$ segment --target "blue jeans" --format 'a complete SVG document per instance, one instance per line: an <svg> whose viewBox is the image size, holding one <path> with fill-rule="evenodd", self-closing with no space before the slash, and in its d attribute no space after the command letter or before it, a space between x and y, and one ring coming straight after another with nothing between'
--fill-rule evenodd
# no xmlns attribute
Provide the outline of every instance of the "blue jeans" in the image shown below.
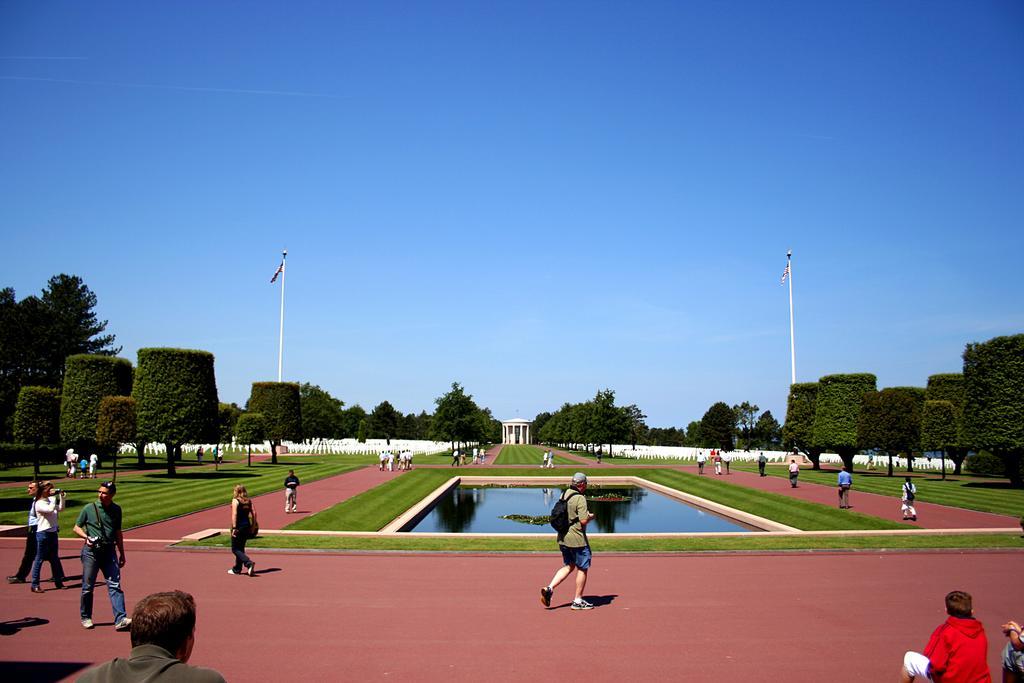
<svg viewBox="0 0 1024 683"><path fill-rule="evenodd" d="M36 532L36 553L32 567L32 580L31 584L33 588L39 588L41 567L44 561L49 561L53 580L59 587L63 582L65 577L59 557L58 546L58 532L43 531L45 532Z"/></svg>
<svg viewBox="0 0 1024 683"><path fill-rule="evenodd" d="M114 616L115 625L126 617L124 594L120 584L120 569L118 562L117 555L113 546L108 546L99 550L86 545L82 549L81 557L82 563L82 590L80 604L81 619L91 619L93 606L93 590L98 572L102 571L105 579Z"/></svg>

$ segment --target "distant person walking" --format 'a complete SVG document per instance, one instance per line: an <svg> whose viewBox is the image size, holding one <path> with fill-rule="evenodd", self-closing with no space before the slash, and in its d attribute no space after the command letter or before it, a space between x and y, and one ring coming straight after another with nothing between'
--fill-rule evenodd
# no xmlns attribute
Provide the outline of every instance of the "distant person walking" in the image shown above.
<svg viewBox="0 0 1024 683"><path fill-rule="evenodd" d="M712 455L714 463L715 475L722 475L722 458L721 454L719 450L712 450Z"/></svg>
<svg viewBox="0 0 1024 683"><path fill-rule="evenodd" d="M233 568L228 570L227 574L238 575L245 571L250 577L254 576L254 562L246 555L245 548L247 540L254 535L253 531L257 524L256 512L246 489L243 485L235 485L231 505L231 550L235 557L235 562Z"/></svg>
<svg viewBox="0 0 1024 683"><path fill-rule="evenodd" d="M707 461L707 455L702 449L698 449L696 457L696 460L698 468L698 474L703 475L705 465Z"/></svg>
<svg viewBox="0 0 1024 683"><path fill-rule="evenodd" d="M849 491L852 486L852 475L847 470L845 466L842 466L837 478L839 505L839 509L847 509L850 507L849 502Z"/></svg>
<svg viewBox="0 0 1024 683"><path fill-rule="evenodd" d="M588 479L584 473L578 472L573 475L571 486L562 493L561 497L565 502L567 510L569 527L565 534L557 539L562 554L563 566L557 570L549 584L540 590L542 604L546 607L550 606L553 590L575 570L577 571L574 599L571 605L572 610L586 610L593 609L593 605L583 599L583 593L587 580L587 575L592 559L592 555L586 533L586 525L594 519L595 514L588 510L585 494Z"/></svg>
<svg viewBox="0 0 1024 683"><path fill-rule="evenodd" d="M762 450L759 454L758 460L758 464L759 476L762 477L766 476L765 470L766 468L767 459Z"/></svg>
<svg viewBox="0 0 1024 683"><path fill-rule="evenodd" d="M800 468L798 463L794 459L790 461L788 468L791 488L798 488L798 480Z"/></svg>
<svg viewBox="0 0 1024 683"><path fill-rule="evenodd" d="M204 450L202 446L199 446L196 453L197 461L197 465L203 465Z"/></svg>
<svg viewBox="0 0 1024 683"><path fill-rule="evenodd" d="M289 470L288 475L284 481L285 493L286 498L285 503L285 513L297 512L297 489L300 484L299 478L295 475L294 470Z"/></svg>
<svg viewBox="0 0 1024 683"><path fill-rule="evenodd" d="M98 467L99 459L98 455L96 453L92 453L89 458L89 477L95 479L96 477L96 472ZM114 456L116 458L116 452Z"/></svg>
<svg viewBox="0 0 1024 683"><path fill-rule="evenodd" d="M916 496L916 487L911 480L911 477L907 476L902 486L901 506L901 510L903 514L903 520L917 521L917 515L914 503Z"/></svg>
<svg viewBox="0 0 1024 683"><path fill-rule="evenodd" d="M66 452L65 458L65 462L68 478L74 478L77 470L77 456L75 453L73 448L69 448Z"/></svg>
<svg viewBox="0 0 1024 683"><path fill-rule="evenodd" d="M86 541L81 551L82 567L82 578L80 612L82 626L87 629L95 628L92 620L93 604L93 590L98 573L103 572L115 620L115 631L128 631L132 620L126 615L124 594L121 585L121 570L126 563L122 527L122 509L112 501L116 493L116 484L110 480L100 484L98 491L98 501L84 506L77 519L74 529L75 534Z"/></svg>
<svg viewBox="0 0 1024 683"><path fill-rule="evenodd" d="M12 584L25 583L33 564L37 551L36 533L37 529L37 516L35 510L36 496L38 488L37 482L32 481L27 484L27 494L31 499L27 520L28 526L24 551L19 567L15 574L7 577L7 582Z"/></svg>
<svg viewBox="0 0 1024 683"><path fill-rule="evenodd" d="M451 466L454 467L459 465L460 463L459 451L457 448L453 450Z"/></svg>
<svg viewBox="0 0 1024 683"><path fill-rule="evenodd" d="M89 462L86 456L82 455L79 461L79 467L80 471L81 479L86 479L88 475L88 470Z"/></svg>
<svg viewBox="0 0 1024 683"><path fill-rule="evenodd" d="M52 577L56 588L63 589L65 575L60 561L58 545L58 513L64 509L66 495L64 491L56 492L51 482L47 481L39 485L34 505L37 518L36 545L37 549L32 568L31 593L44 593L40 585L40 570L44 561L49 561Z"/></svg>
<svg viewBox="0 0 1024 683"><path fill-rule="evenodd" d="M726 476L731 474L730 468L731 462L732 457L731 452L727 452L721 456L725 466Z"/></svg>

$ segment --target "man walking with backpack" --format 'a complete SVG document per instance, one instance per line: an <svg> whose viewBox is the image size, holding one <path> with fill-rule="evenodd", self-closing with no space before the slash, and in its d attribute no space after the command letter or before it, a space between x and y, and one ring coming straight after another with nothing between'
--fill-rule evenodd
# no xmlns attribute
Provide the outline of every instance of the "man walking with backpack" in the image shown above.
<svg viewBox="0 0 1024 683"><path fill-rule="evenodd" d="M558 543L562 554L563 564L557 571L549 584L541 589L541 602L546 607L550 607L553 590L571 574L573 570L577 570L574 600L571 605L571 610L589 610L595 607L582 598L592 557L586 534L586 525L594 518L594 514L588 510L585 494L587 486L587 478L585 474L578 472L573 475L571 487L564 491L552 510L551 523L556 530Z"/></svg>

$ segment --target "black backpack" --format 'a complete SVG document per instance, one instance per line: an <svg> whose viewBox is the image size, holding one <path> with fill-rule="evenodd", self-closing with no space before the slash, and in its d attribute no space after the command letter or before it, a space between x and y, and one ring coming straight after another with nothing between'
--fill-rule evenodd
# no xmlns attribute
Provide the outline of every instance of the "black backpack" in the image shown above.
<svg viewBox="0 0 1024 683"><path fill-rule="evenodd" d="M560 538L564 537L571 525L569 518L567 502L575 496L582 495L577 491L573 491L568 497L562 495L552 508L550 516L550 523Z"/></svg>
<svg viewBox="0 0 1024 683"><path fill-rule="evenodd" d="M915 493L912 485L905 483L903 486L904 491L907 501L915 501Z"/></svg>

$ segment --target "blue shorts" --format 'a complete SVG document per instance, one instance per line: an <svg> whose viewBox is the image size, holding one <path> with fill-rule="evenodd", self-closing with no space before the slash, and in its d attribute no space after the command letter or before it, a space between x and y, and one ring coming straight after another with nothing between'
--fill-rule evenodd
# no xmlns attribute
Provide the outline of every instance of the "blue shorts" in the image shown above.
<svg viewBox="0 0 1024 683"><path fill-rule="evenodd" d="M578 548L573 548L564 546L560 546L564 564L574 566L582 570L587 570L591 563L592 556L590 547L586 546Z"/></svg>

